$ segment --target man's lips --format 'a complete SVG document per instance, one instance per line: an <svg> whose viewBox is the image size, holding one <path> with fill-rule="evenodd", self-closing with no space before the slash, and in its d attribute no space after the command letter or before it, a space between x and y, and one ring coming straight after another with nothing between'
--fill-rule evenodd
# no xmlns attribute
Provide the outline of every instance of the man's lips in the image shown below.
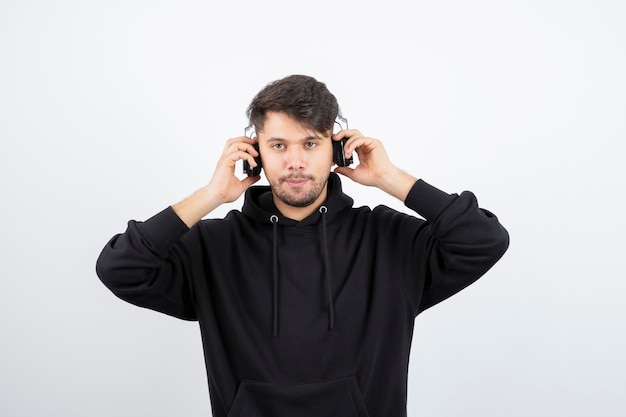
<svg viewBox="0 0 626 417"><path fill-rule="evenodd" d="M296 186L301 186L308 182L311 179L308 177L288 177L283 179L283 183L284 182L291 186L298 187Z"/></svg>
<svg viewBox="0 0 626 417"><path fill-rule="evenodd" d="M287 179L285 182L292 186L300 186L307 182L309 180L307 179Z"/></svg>

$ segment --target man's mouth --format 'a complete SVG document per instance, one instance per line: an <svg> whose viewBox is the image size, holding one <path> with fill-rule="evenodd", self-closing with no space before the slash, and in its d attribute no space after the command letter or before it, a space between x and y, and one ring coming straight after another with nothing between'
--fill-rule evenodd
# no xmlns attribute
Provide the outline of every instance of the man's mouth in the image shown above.
<svg viewBox="0 0 626 417"><path fill-rule="evenodd" d="M312 179L309 177L298 176L296 177L287 177L283 179L283 183L284 182L293 187L298 187L303 185Z"/></svg>

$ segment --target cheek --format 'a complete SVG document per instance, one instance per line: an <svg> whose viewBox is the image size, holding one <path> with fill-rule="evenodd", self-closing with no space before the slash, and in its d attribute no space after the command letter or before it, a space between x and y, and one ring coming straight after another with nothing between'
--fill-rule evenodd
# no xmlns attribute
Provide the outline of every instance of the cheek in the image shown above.
<svg viewBox="0 0 626 417"><path fill-rule="evenodd" d="M328 151L324 150L318 153L310 159L308 164L309 168L317 171L330 170L333 165L333 160L332 149Z"/></svg>
<svg viewBox="0 0 626 417"><path fill-rule="evenodd" d="M265 155L266 156L262 156L262 164L265 175L268 179L276 176L281 172L282 168L282 163L280 158L273 157Z"/></svg>
<svg viewBox="0 0 626 417"><path fill-rule="evenodd" d="M331 148L328 152L326 163L329 168L330 169L333 165L333 151L332 146Z"/></svg>

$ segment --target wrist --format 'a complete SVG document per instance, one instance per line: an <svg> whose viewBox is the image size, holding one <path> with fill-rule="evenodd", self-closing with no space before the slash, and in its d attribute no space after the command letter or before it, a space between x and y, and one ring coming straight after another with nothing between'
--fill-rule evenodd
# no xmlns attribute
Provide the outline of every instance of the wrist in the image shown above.
<svg viewBox="0 0 626 417"><path fill-rule="evenodd" d="M222 201L216 193L212 192L208 185L197 191L187 198L172 206L174 211L188 227L191 227L209 213L222 204Z"/></svg>
<svg viewBox="0 0 626 417"><path fill-rule="evenodd" d="M380 188L384 191L404 202L413 186L418 180L417 178L398 168L394 168L391 172L383 176L383 180Z"/></svg>

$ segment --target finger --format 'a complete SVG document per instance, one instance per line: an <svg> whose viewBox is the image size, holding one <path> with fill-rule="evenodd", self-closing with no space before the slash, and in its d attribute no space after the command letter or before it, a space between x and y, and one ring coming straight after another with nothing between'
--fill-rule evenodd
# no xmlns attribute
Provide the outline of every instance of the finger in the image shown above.
<svg viewBox="0 0 626 417"><path fill-rule="evenodd" d="M360 136L360 137L351 138L344 147L345 153L356 151L357 155L361 151L367 151L373 149L381 142L377 140L369 137Z"/></svg>
<svg viewBox="0 0 626 417"><path fill-rule="evenodd" d="M244 136L239 136L241 137L232 138L227 140L225 145L224 148L224 153L228 152L228 150L232 149L237 146L242 145L252 145L257 142L255 138L251 138Z"/></svg>
<svg viewBox="0 0 626 417"><path fill-rule="evenodd" d="M234 137L227 140L226 143L228 144L236 142L242 142L246 141L251 142L256 142L256 137L252 138L251 138L247 136L237 136L239 137Z"/></svg>
<svg viewBox="0 0 626 417"><path fill-rule="evenodd" d="M240 151L236 152L237 157L234 161L240 160L244 160L248 162L252 167L256 167L258 165L253 155L246 151Z"/></svg>
<svg viewBox="0 0 626 417"><path fill-rule="evenodd" d="M247 152L241 151L238 151L229 153L222 158L222 166L226 166L233 170L235 169L236 163L240 160L244 160L248 162L252 167L256 167L257 165L256 161L255 161L254 157Z"/></svg>
<svg viewBox="0 0 626 417"><path fill-rule="evenodd" d="M253 156L257 156L259 155L258 151L254 148L253 144L246 143L240 142L232 142L228 147L225 152L227 154L239 152L247 152L247 153L252 155Z"/></svg>
<svg viewBox="0 0 626 417"><path fill-rule="evenodd" d="M342 130L333 135L332 134L332 139L337 141L345 138L349 140L350 138L355 137L362 136L361 132L359 130L353 129L345 129L347 130Z"/></svg>
<svg viewBox="0 0 626 417"><path fill-rule="evenodd" d="M351 158L355 152L358 154L361 147L367 145L368 138L361 136L356 136L350 138L344 145L344 152L347 158Z"/></svg>

